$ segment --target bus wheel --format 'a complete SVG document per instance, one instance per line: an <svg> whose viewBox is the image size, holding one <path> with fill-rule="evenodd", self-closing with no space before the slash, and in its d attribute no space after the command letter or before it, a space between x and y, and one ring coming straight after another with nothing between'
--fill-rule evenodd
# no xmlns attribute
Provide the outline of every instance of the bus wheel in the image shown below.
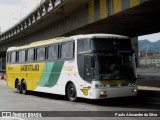
<svg viewBox="0 0 160 120"><path fill-rule="evenodd" d="M67 94L68 98L71 102L75 102L77 99L77 94L75 85L72 83L70 84L69 85L67 90Z"/></svg>
<svg viewBox="0 0 160 120"><path fill-rule="evenodd" d="M18 93L22 93L21 85L19 79L16 83L16 88Z"/></svg>
<svg viewBox="0 0 160 120"><path fill-rule="evenodd" d="M27 94L27 85L25 80L23 80L21 84L22 92L23 94Z"/></svg>

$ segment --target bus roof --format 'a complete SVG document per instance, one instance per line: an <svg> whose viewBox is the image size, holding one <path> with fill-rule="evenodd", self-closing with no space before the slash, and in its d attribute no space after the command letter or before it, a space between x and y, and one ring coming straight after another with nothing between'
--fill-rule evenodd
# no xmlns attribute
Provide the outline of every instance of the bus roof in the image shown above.
<svg viewBox="0 0 160 120"><path fill-rule="evenodd" d="M46 40L39 41L28 44L27 44L23 46L12 47L8 48L7 52L8 51L11 51L16 50L29 48L36 47L43 45L48 45L53 43L53 41L58 41L63 39L66 37L59 37L55 38Z"/></svg>
<svg viewBox="0 0 160 120"><path fill-rule="evenodd" d="M87 34L77 35L69 37L59 37L51 39L45 40L40 41L31 43L23 46L12 47L8 48L7 52L8 51L10 51L24 49L28 48L37 47L43 45L48 45L53 43L57 43L73 40L75 38L79 38L77 39L84 38L112 38L117 39L115 38L122 39L127 39L130 37L120 35L110 34L100 34L96 33L98 34Z"/></svg>
<svg viewBox="0 0 160 120"><path fill-rule="evenodd" d="M90 38L103 38L101 37L106 38L116 38L123 39L127 39L130 37L119 35L114 34L110 34L100 33L102 34L96 33L98 34L88 34L84 35L86 34L82 35L84 34L80 35L75 35L76 37L81 38L87 38L85 37ZM73 35L72 37L74 37Z"/></svg>

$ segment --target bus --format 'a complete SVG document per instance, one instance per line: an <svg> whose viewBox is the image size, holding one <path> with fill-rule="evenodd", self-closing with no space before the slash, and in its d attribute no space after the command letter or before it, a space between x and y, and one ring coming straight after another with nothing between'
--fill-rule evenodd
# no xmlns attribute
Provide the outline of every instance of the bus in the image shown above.
<svg viewBox="0 0 160 120"><path fill-rule="evenodd" d="M70 101L75 101L79 98L98 99L102 99L120 97L132 96L136 96L137 92L137 80L135 60L135 54L131 43L131 39L125 36L110 34L87 34L85 35L77 35L69 37L63 37L41 41L22 46L8 48L7 53L6 68L7 86L11 88L16 88L18 93L22 93L25 94L29 91L33 91L63 95L67 96Z"/></svg>

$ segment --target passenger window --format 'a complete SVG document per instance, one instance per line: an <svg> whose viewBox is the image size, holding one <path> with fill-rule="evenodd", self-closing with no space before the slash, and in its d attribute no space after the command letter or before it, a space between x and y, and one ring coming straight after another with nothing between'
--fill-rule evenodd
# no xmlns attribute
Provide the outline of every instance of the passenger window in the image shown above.
<svg viewBox="0 0 160 120"><path fill-rule="evenodd" d="M48 48L48 59L58 59L58 44L50 46Z"/></svg>
<svg viewBox="0 0 160 120"><path fill-rule="evenodd" d="M62 59L65 58L73 58L74 56L74 43L73 42L69 42L67 43L61 44L61 54L60 55Z"/></svg>
<svg viewBox="0 0 160 120"><path fill-rule="evenodd" d="M25 62L25 50L21 50L20 52L19 50L19 62Z"/></svg>
<svg viewBox="0 0 160 120"><path fill-rule="evenodd" d="M45 60L45 47L40 47L36 49L36 60Z"/></svg>
<svg viewBox="0 0 160 120"><path fill-rule="evenodd" d="M32 48L30 49L28 49L28 53L27 60L29 61L33 61L34 59L34 49Z"/></svg>
<svg viewBox="0 0 160 120"><path fill-rule="evenodd" d="M10 51L7 55L7 62L10 63L11 61L11 55Z"/></svg>
<svg viewBox="0 0 160 120"><path fill-rule="evenodd" d="M91 48L90 39L79 39L77 42L78 53L79 53L90 50Z"/></svg>
<svg viewBox="0 0 160 120"><path fill-rule="evenodd" d="M16 62L16 52L12 52L11 55L11 62Z"/></svg>

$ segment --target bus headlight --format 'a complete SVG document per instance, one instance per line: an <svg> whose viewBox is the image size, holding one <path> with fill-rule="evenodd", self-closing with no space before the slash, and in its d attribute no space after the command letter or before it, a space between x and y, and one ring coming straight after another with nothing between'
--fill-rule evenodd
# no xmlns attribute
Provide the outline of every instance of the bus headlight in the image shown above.
<svg viewBox="0 0 160 120"><path fill-rule="evenodd" d="M100 95L107 95L107 91L102 91L101 90Z"/></svg>
<svg viewBox="0 0 160 120"><path fill-rule="evenodd" d="M100 97L104 97L103 98L105 97L106 99L107 95L107 91L101 91L100 93Z"/></svg>

